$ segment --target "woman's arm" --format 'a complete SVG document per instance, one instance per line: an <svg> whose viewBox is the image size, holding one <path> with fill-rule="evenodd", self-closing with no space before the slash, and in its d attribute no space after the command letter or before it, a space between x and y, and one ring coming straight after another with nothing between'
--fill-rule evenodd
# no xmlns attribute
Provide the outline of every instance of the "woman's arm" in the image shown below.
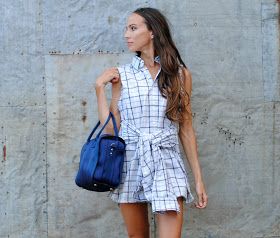
<svg viewBox="0 0 280 238"><path fill-rule="evenodd" d="M113 113L116 120L117 126L119 131L120 125L120 115L119 113L117 104L120 96L121 82L118 70L117 68L112 68L105 70L97 79L95 84L95 88L97 100L98 110L98 116L101 123L102 124L104 124L108 116L110 111ZM112 83L112 97L111 102L109 107L108 104L105 92L105 87L109 81L110 82ZM114 134L114 132L112 120L110 120L110 121L105 128L105 132L110 134Z"/></svg>
<svg viewBox="0 0 280 238"><path fill-rule="evenodd" d="M195 207L202 208L206 207L208 198L205 190L202 175L200 166L198 158L197 145L195 133L192 125L191 106L190 100L187 108L187 112L185 116L185 120L179 125L179 137L181 142L189 164L191 168L195 181L196 188L196 192L198 197L198 202ZM187 92L189 96L189 100L191 98L192 84L192 79L191 74L185 67L183 71L184 73L184 85Z"/></svg>

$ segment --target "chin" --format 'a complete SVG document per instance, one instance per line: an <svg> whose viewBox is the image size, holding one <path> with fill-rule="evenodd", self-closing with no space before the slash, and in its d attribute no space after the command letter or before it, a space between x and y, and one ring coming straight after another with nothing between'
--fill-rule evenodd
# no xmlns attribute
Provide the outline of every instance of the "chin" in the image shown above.
<svg viewBox="0 0 280 238"><path fill-rule="evenodd" d="M133 46L128 46L129 51L134 52L141 51L139 48L132 45Z"/></svg>
<svg viewBox="0 0 280 238"><path fill-rule="evenodd" d="M136 52L137 50L136 51L134 47L128 47L128 50L132 52Z"/></svg>

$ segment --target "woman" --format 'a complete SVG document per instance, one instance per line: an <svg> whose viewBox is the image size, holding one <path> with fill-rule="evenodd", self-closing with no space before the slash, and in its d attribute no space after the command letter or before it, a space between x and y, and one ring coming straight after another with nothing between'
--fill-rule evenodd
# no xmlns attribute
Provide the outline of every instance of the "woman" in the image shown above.
<svg viewBox="0 0 280 238"><path fill-rule="evenodd" d="M190 191L187 175L180 155L178 138L180 138L195 180L195 185L198 201L194 204L198 208L205 208L207 203L207 196L204 186L197 151L196 139L192 124L190 96L191 96L192 78L171 38L169 27L165 18L156 8L139 8L128 17L125 36L129 50L136 53L131 63L120 67L107 69L96 81L95 87L98 105L98 114L100 121L104 123L110 111L115 115L120 135L126 141L126 152L121 185L110 194L111 198L119 204L129 237L149 237L149 228L147 204L151 204L152 210L156 215L159 238L176 238L181 236L183 217L183 201L189 203L193 201L193 197ZM106 98L104 88L109 81L112 85L112 99L109 107ZM113 135L113 126L111 121L106 130Z"/></svg>

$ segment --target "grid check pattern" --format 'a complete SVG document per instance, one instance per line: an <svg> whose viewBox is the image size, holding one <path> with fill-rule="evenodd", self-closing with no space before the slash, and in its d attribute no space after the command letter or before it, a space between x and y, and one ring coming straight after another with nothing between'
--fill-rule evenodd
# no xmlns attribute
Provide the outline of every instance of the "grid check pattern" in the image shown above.
<svg viewBox="0 0 280 238"><path fill-rule="evenodd" d="M118 188L109 193L113 201L120 203L151 202L152 212L162 212L172 210L180 212L177 198L182 196L188 204L194 199L191 193L185 168L180 153L178 137L178 124L171 121L165 116L166 100L160 93L157 83L159 71L154 81L152 78L142 59L135 55L131 63L118 68L121 78L122 86L120 99L118 103L118 107L121 117L121 125L119 135L126 141L126 150L121 183ZM159 57L155 57L155 61L160 63Z"/></svg>

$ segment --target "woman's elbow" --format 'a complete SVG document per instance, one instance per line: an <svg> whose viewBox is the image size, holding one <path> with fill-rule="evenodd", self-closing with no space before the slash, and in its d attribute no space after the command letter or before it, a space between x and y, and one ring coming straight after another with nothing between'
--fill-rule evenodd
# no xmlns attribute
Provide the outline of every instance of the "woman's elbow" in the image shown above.
<svg viewBox="0 0 280 238"><path fill-rule="evenodd" d="M194 129L191 123L187 123L189 124L184 124L184 126L180 126L179 129L179 137L181 140L187 138L193 137L194 133Z"/></svg>

